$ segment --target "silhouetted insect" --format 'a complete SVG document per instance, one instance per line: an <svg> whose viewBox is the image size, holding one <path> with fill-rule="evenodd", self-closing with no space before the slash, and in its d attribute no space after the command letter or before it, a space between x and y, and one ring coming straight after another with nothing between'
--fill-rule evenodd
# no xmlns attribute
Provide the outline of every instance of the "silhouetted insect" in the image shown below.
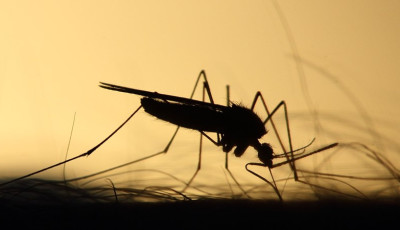
<svg viewBox="0 0 400 230"><path fill-rule="evenodd" d="M234 154L238 157L242 156L248 147L251 146L258 152L258 159L263 163L248 163L245 168L253 174L270 184L275 190L281 200L280 195L275 183L273 184L261 176L248 169L248 165L255 165L267 167L270 169L281 165L289 163L294 173L295 180L297 180L295 161L299 159L335 146L336 143L310 153L295 158L293 153L299 150L294 151L292 147L286 103L282 100L273 111L269 112L261 93L257 92L250 109L233 103L229 101L229 87L227 87L227 106L215 104L212 97L211 90L204 70L199 74L190 98L185 98L130 88L101 82L100 87L111 90L144 96L141 100L141 105L146 112L160 119L178 126L170 141L163 152L167 152L180 126L181 127L197 130L205 137L218 146L222 146L222 150L226 153L230 152L234 148ZM265 125L270 120L277 134L275 126L271 118L276 111L283 106L285 112L286 124L289 143L289 151L286 151L278 134L277 135L287 160L275 165L272 160L276 157L269 143L260 143L259 139L263 137L267 132ZM268 116L264 121L253 111L256 104L260 98ZM201 77L204 77L203 88L203 101L196 100L192 99L198 84ZM197 169L185 188L186 189L195 177L200 169L201 165L201 147ZM212 139L206 132L217 133L217 140ZM210 102L204 102L206 92ZM227 157L225 167L229 172ZM231 174L236 183L239 185L234 178Z"/></svg>
<svg viewBox="0 0 400 230"><path fill-rule="evenodd" d="M306 146L293 151L286 103L282 101L270 112L261 93L257 92L250 108L246 108L229 101L229 87L227 87L227 106L215 104L213 99L208 81L205 72L201 71L197 79L190 98L186 98L129 88L107 83L100 83L100 87L111 90L140 95L144 96L141 100L141 105L115 130L102 141L94 147L82 154L72 158L40 170L26 175L1 184L0 187L23 179L74 160L81 157L90 155L116 133L121 128L143 107L146 112L160 119L171 123L178 126L164 150L149 156L133 161L136 162L141 161L155 156L167 152L175 137L180 127L196 130L200 131L200 147L202 142L202 137L204 136L217 146L222 146L222 150L226 153L225 163L225 167L237 185L241 188L239 183L236 180L228 168L228 152L235 148L234 152L235 156L239 157L243 155L247 148L250 146L257 150L259 160L263 163L256 163L252 162L246 164L246 170L264 181L273 187L280 200L283 200L274 180L271 169L285 164L289 164L293 172L295 180L298 180L295 164L295 161L324 150L334 147L337 143L332 144L311 152L305 154L301 153L295 156L294 152L307 148L312 142ZM287 135L288 135L289 151L286 150L278 133L273 122L272 117L280 107L284 107ZM283 150L283 154L275 154L269 143L260 143L259 139L267 133L265 126L269 120ZM248 168L249 164L268 168L272 177L273 183ZM253 111L256 104L259 99L260 99L268 117L263 121ZM202 101L192 99L201 77L204 77ZM200 148L198 166L194 174L186 185L183 191L187 188L196 176L201 167L201 148ZM279 163L273 164L273 158L286 157L285 161ZM216 141L208 135L209 132L218 134ZM206 93L210 102L204 102Z"/></svg>
<svg viewBox="0 0 400 230"><path fill-rule="evenodd" d="M266 143L260 144L259 139L267 133L262 120L251 110L242 106L233 104L229 106L224 106L212 103L168 95L151 92L124 87L106 83L101 83L101 88L146 96L141 99L141 104L146 112L160 119L185 128L197 130L218 146L222 146L224 152L229 152L235 147L234 153L237 158L241 156L250 145L257 150L259 159L268 167L272 166L273 151L270 145ZM214 132L218 134L218 140L211 139L205 132ZM207 82L206 84L207 90L209 90Z"/></svg>

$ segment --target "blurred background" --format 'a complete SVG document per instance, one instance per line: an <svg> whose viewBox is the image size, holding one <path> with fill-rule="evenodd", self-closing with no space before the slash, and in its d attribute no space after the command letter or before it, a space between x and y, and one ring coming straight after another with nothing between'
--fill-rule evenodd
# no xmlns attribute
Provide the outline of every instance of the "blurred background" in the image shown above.
<svg viewBox="0 0 400 230"><path fill-rule="evenodd" d="M399 159L399 132L400 34L398 23L400 19L400 2L394 1L238 1L87 1L1 1L0 7L0 176L5 181L32 172L85 152L100 142L124 121L140 104L140 96L110 91L97 87L100 81L151 91L185 97L189 96L200 71L205 69L216 103L226 104L226 84L231 86L231 101L250 106L257 91L261 91L271 111L282 100L287 102L293 144L295 149L307 145L312 139L316 139L307 152L337 141L340 146L299 161L299 167L311 173L303 172L305 182L319 185L327 191L361 197L397 196L399 191L396 178ZM66 165L38 174L33 177L59 180L84 176L143 158L163 150L173 134L175 127L148 115L142 110L118 133L89 157L79 159ZM87 183L109 184L109 178L117 186L131 187L164 186L180 190L193 174L197 165L199 142L199 132L181 129L167 154L158 156L100 175ZM204 139L202 169L187 193L208 196L229 196L242 193L224 169L225 156L221 149ZM230 157L230 167L237 180L252 197L276 197L271 187L245 170L244 165L249 162L258 162L256 152L250 148L241 158ZM285 198L296 197L315 198L318 187L293 181L290 168L286 165L272 171ZM280 133L287 146L283 109L274 118ZM283 153L270 126L270 132L262 139L272 145L277 153ZM373 156L386 159L395 166L372 160ZM265 110L258 104L256 111L261 117L266 118ZM271 180L267 169L257 169L266 179ZM319 172L344 175L338 184L338 176L316 174ZM199 100L201 90L194 96ZM72 127L71 143L68 147Z"/></svg>

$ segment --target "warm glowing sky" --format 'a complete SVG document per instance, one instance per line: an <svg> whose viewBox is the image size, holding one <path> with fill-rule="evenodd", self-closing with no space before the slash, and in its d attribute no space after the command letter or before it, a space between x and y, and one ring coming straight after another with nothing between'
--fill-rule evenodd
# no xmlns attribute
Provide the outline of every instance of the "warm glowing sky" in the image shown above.
<svg viewBox="0 0 400 230"><path fill-rule="evenodd" d="M196 76L201 69L205 69L218 102L225 103L225 84L231 84L233 100L249 105L256 91L261 90L271 106L285 99L292 114L308 112L301 88L301 83L293 52L277 10L272 1L84 1L0 1L0 158L0 173L7 177L21 175L64 159L73 118L76 111L76 121L69 156L81 154L96 144L124 120L139 104L139 97L104 90L97 87L99 80L136 88L183 96L189 95ZM313 106L319 111L348 116L356 121L362 120L345 93L350 91L371 116L378 131L391 138L398 133L400 112L398 108L400 77L400 1L288 1L278 1L294 38L300 56ZM137 158L131 154L139 150L149 153L162 149L169 138L156 127L165 125L141 114L93 156L74 165L79 168L97 167L95 170ZM290 122L295 126L301 118ZM198 135L193 133L193 139L198 140ZM140 142L147 146L136 147Z"/></svg>

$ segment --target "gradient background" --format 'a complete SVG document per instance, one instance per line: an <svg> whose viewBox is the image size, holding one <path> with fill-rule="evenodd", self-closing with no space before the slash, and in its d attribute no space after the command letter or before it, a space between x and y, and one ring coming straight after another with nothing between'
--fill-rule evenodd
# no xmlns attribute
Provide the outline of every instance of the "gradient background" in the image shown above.
<svg viewBox="0 0 400 230"><path fill-rule="evenodd" d="M279 1L279 6L273 1L4 1L0 3L0 171L1 178L17 177L64 160L74 115L77 114L68 156L75 156L87 151L113 131L140 103L140 97L105 90L98 87L99 80L134 88L181 96L189 96L198 73L205 68L216 101L225 105L226 97L225 84L231 85L231 100L250 106L256 92L261 91L271 109L282 100L287 101L295 149L304 146L314 137L318 138L313 148L338 141L343 142L360 141L383 154L393 162L399 162L398 141L400 112L398 108L400 75L400 3L396 1ZM157 120L142 111L115 136L88 158L78 160L67 165L67 178L84 175L131 161L163 150L175 127ZM138 169L161 169L187 181L195 170L199 136L197 132L181 130L169 153L131 166L131 170ZM208 142L204 146L203 167L196 184L227 184L223 168L224 153ZM350 152L330 157L328 169L348 175L376 175L383 170L370 164L361 164L358 156L353 160ZM243 164L257 160L255 152L249 149L241 159L231 159L231 166L241 183L258 183L258 179L244 171ZM136 185L143 182L157 185L168 180L156 173L148 180L149 172L131 172L123 181ZM62 166L35 177L62 178ZM317 162L325 156L320 154L303 162L313 169L321 165ZM282 152L272 137L268 135L262 139L271 143L278 152ZM282 114L275 121L283 125ZM291 176L287 169L281 178ZM257 114L266 116L259 107Z"/></svg>

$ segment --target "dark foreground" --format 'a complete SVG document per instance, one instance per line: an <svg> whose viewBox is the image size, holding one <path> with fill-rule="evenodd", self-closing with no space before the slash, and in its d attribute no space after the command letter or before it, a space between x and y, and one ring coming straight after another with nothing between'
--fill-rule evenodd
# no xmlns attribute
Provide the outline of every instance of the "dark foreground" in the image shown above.
<svg viewBox="0 0 400 230"><path fill-rule="evenodd" d="M297 228L318 229L356 229L369 228L380 229L397 228L400 224L400 202L343 201L333 200L329 201L280 203L275 201L233 200L199 200L195 201L163 202L154 203L106 204L93 203L89 204L39 205L41 204L30 205L5 203L0 206L1 215L1 229L16 229L17 227L63 229L114 229L118 228L137 229L244 229L293 229Z"/></svg>

